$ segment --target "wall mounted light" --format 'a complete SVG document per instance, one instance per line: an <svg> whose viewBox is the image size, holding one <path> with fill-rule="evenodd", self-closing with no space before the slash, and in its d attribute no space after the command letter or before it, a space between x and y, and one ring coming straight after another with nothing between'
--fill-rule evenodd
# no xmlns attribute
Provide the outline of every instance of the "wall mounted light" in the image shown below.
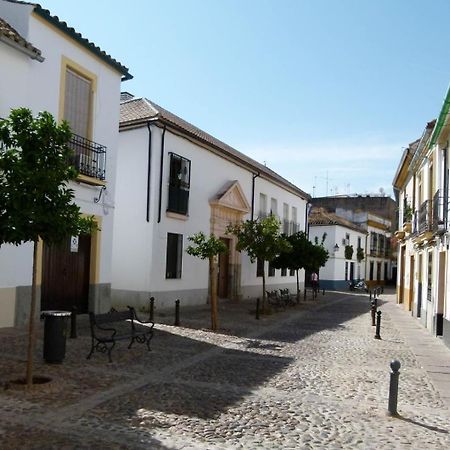
<svg viewBox="0 0 450 450"><path fill-rule="evenodd" d="M334 250L334 252L340 251L339 250L339 245L336 243L333 250Z"/></svg>

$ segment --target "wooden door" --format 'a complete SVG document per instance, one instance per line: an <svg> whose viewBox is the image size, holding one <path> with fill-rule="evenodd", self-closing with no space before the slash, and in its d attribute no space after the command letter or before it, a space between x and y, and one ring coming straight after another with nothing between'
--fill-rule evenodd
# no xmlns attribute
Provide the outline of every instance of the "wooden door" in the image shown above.
<svg viewBox="0 0 450 450"><path fill-rule="evenodd" d="M414 289L415 269L415 261L414 256L410 256L410 280L409 295L408 310L412 312L414 300Z"/></svg>
<svg viewBox="0 0 450 450"><path fill-rule="evenodd" d="M41 292L41 310L70 310L74 305L79 313L84 313L88 312L89 283L90 265L91 235L79 236L78 248L77 251L71 251L70 237L62 243L57 245L44 245L43 260L43 272Z"/></svg>
<svg viewBox="0 0 450 450"><path fill-rule="evenodd" d="M220 254L219 258L218 289L218 296L221 298L228 298L229 292L229 256L230 240L225 238L219 238L224 242L228 249L228 252Z"/></svg>

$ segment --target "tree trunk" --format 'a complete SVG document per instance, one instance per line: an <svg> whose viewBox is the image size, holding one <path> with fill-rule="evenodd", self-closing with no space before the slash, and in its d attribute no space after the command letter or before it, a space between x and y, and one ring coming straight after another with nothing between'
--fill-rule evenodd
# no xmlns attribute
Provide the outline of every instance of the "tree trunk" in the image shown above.
<svg viewBox="0 0 450 450"><path fill-rule="evenodd" d="M218 327L217 298L217 257L210 257L209 260L210 266L209 271L210 269L210 279L211 293L210 297L211 307L211 329L215 331Z"/></svg>
<svg viewBox="0 0 450 450"><path fill-rule="evenodd" d="M35 240L33 244L33 257L32 278L32 282L31 301L29 322L28 345L27 355L26 376L26 380L27 388L31 387L33 383L33 359L35 340L35 321L36 299L36 292L37 288L36 283L37 257L38 240Z"/></svg>
<svg viewBox="0 0 450 450"><path fill-rule="evenodd" d="M298 304L300 300L300 296L299 281L299 276L298 269L296 269L296 279L297 289L297 293L296 300ZM306 290L306 285L305 288Z"/></svg>
<svg viewBox="0 0 450 450"><path fill-rule="evenodd" d="M265 261L263 261L262 279L263 285L263 289L262 306L262 310L264 314L266 312L265 308L266 302L266 292L265 273Z"/></svg>

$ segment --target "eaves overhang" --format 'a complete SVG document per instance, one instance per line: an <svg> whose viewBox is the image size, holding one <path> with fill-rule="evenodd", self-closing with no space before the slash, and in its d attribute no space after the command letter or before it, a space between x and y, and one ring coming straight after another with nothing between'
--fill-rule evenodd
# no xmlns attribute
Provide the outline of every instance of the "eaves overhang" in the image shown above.
<svg viewBox="0 0 450 450"><path fill-rule="evenodd" d="M62 32L74 40L83 47L95 55L104 62L113 68L121 74L122 74L122 81L130 80L134 77L129 73L129 69L123 65L118 61L87 39L85 38L72 27L68 26L67 22L59 20L58 16L53 16L48 10L43 8L38 4L32 4L34 7L33 12Z"/></svg>
<svg viewBox="0 0 450 450"><path fill-rule="evenodd" d="M431 137L430 144L432 146L439 140L441 133L443 129L450 125L450 85L449 87L446 96L435 126L433 133Z"/></svg>

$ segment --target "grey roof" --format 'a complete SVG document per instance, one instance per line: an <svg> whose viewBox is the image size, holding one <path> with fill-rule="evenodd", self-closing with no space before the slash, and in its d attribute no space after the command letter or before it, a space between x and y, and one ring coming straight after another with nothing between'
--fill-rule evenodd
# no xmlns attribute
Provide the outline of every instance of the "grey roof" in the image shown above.
<svg viewBox="0 0 450 450"><path fill-rule="evenodd" d="M18 33L10 24L0 17L0 36L1 40L5 40L5 38L16 45L28 51L29 56L34 59L40 60L44 59L42 57L41 50L35 47Z"/></svg>
<svg viewBox="0 0 450 450"><path fill-rule="evenodd" d="M156 120L171 126L179 131L213 147L225 156L235 160L247 166L252 170L278 182L304 199L309 200L310 196L295 185L284 178L274 171L244 154L174 114L151 101L144 98L135 98L121 102L120 130L133 126L142 126L146 124L148 120Z"/></svg>
<svg viewBox="0 0 450 450"><path fill-rule="evenodd" d="M60 20L58 16L53 16L48 10L43 8L40 4L36 3L18 0L3 0L12 3L33 6L33 11L41 17L53 25L61 31L76 41L82 46L94 54L123 75L123 80L128 80L134 78L129 72L128 68L123 65L118 61L97 46L92 42L85 38L72 27L71 27L64 21Z"/></svg>

